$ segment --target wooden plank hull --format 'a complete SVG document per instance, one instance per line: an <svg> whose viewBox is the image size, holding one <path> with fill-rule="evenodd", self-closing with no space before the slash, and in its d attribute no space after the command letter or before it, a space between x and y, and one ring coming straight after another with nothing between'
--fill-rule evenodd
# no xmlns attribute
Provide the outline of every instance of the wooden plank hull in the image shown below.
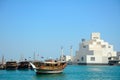
<svg viewBox="0 0 120 80"><path fill-rule="evenodd" d="M15 61L9 61L7 62L6 63L6 70L16 70L17 68L17 62Z"/></svg>

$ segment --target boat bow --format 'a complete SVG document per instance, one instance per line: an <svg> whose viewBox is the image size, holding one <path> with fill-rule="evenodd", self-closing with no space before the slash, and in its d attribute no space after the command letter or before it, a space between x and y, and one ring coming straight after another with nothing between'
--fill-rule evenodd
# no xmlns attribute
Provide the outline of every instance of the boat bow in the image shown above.
<svg viewBox="0 0 120 80"><path fill-rule="evenodd" d="M35 72L36 72L36 68L34 64L30 62L30 64Z"/></svg>

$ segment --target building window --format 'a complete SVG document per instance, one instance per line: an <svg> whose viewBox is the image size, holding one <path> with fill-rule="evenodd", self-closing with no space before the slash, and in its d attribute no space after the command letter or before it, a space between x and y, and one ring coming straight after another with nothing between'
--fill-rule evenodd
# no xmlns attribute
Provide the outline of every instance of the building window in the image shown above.
<svg viewBox="0 0 120 80"><path fill-rule="evenodd" d="M95 39L100 39L97 37L92 37Z"/></svg>
<svg viewBox="0 0 120 80"><path fill-rule="evenodd" d="M84 57L81 57L81 61L84 61Z"/></svg>
<svg viewBox="0 0 120 80"><path fill-rule="evenodd" d="M96 42L96 40L92 40L95 42Z"/></svg>
<svg viewBox="0 0 120 80"><path fill-rule="evenodd" d="M83 47L84 48L86 48L85 44Z"/></svg>
<svg viewBox="0 0 120 80"><path fill-rule="evenodd" d="M102 43L101 42L97 42L98 45Z"/></svg>
<svg viewBox="0 0 120 80"><path fill-rule="evenodd" d="M108 46L108 48L111 48L111 46Z"/></svg>
<svg viewBox="0 0 120 80"><path fill-rule="evenodd" d="M95 61L95 57L91 57L91 61Z"/></svg>
<svg viewBox="0 0 120 80"><path fill-rule="evenodd" d="M105 48L106 46L107 45L102 45L102 48Z"/></svg>

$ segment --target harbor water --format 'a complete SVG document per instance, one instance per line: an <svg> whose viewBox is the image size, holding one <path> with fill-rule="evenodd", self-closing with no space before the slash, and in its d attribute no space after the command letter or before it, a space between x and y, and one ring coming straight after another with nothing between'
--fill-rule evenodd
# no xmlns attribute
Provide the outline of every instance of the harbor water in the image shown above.
<svg viewBox="0 0 120 80"><path fill-rule="evenodd" d="M57 74L41 74L37 75L34 71L30 70L0 70L0 80L120 80L120 66L92 66L88 65L90 66L73 65L69 65L64 69L63 73Z"/></svg>

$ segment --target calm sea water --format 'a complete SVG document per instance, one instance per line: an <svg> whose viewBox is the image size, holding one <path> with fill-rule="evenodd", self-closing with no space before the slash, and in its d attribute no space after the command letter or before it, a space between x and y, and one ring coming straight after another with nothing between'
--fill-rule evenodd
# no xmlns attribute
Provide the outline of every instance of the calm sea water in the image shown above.
<svg viewBox="0 0 120 80"><path fill-rule="evenodd" d="M44 74L36 75L34 71L30 70L23 70L19 71L19 70L8 71L4 70L0 70L0 80L120 80L120 66L88 66L72 65L68 65L64 70L64 72L60 74Z"/></svg>

